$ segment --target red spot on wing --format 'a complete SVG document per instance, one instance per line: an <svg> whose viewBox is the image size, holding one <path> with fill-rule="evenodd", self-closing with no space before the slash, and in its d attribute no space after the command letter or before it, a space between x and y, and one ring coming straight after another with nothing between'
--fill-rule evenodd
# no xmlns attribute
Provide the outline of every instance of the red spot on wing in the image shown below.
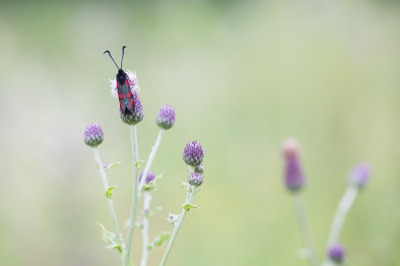
<svg viewBox="0 0 400 266"><path fill-rule="evenodd" d="M127 96L129 99L132 95L131 91L129 91L126 96Z"/></svg>
<svg viewBox="0 0 400 266"><path fill-rule="evenodd" d="M132 108L134 101L133 99L130 99L129 104L129 108Z"/></svg>
<svg viewBox="0 0 400 266"><path fill-rule="evenodd" d="M120 85L118 81L116 81L116 87L119 88L120 88Z"/></svg>
<svg viewBox="0 0 400 266"><path fill-rule="evenodd" d="M119 93L118 96L118 98L122 99L124 97L123 93Z"/></svg>
<svg viewBox="0 0 400 266"><path fill-rule="evenodd" d="M125 82L126 86L130 87L130 83L128 79L127 78Z"/></svg>

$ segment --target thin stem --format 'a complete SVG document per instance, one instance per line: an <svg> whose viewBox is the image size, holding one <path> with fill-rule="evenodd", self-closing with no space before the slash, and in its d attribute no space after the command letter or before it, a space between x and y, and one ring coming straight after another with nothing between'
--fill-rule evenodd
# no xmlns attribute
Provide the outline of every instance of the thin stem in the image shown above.
<svg viewBox="0 0 400 266"><path fill-rule="evenodd" d="M140 266L146 266L147 264L148 257L149 253L149 223L148 214L150 211L150 203L152 199L150 192L151 191L145 191L144 194L144 207L143 205L144 217L142 223L142 239L143 237L142 245L143 243L141 262Z"/></svg>
<svg viewBox="0 0 400 266"><path fill-rule="evenodd" d="M125 261L125 266L130 266L130 255L134 230L135 223L138 203L138 156L138 149L137 140L136 125L130 126L132 149L133 171L133 193L131 209L130 216L130 220L128 232L127 241Z"/></svg>
<svg viewBox="0 0 400 266"><path fill-rule="evenodd" d="M335 264L333 261L327 258L326 258L323 264L321 265L326 266L334 266Z"/></svg>
<svg viewBox="0 0 400 266"><path fill-rule="evenodd" d="M309 261L309 265L314 266L318 266L319 264L318 259L315 248L313 243L311 231L308 222L306 213L305 208L301 194L297 193L295 194L294 195L294 200L296 212L298 218L300 229L302 236L304 244L309 250L310 253L308 257Z"/></svg>
<svg viewBox="0 0 400 266"><path fill-rule="evenodd" d="M331 245L337 243L340 234L344 221L346 215L354 201L358 193L358 188L353 185L349 185L349 186L343 196L339 204L333 220L328 239L327 244L327 248L329 249Z"/></svg>
<svg viewBox="0 0 400 266"><path fill-rule="evenodd" d="M123 256L124 250L122 237L119 230L118 224L114 207L112 199L107 197L108 205L109 210L112 221L114 228L115 233L116 233L119 244L122 250L122 254L121 258L123 263L124 263L124 254ZM95 161L99 169L100 175L101 175L104 189L106 191L109 187L105 171L98 151L97 148L94 148Z"/></svg>
<svg viewBox="0 0 400 266"><path fill-rule="evenodd" d="M176 223L172 234L167 247L165 251L162 259L160 263L160 266L164 266L167 260L172 247L176 237L183 222L185 216L188 211L189 210L182 209L182 211L177 222ZM187 198L185 202L185 205L191 203L192 200L195 193L195 189L197 189L193 186L191 184L187 194Z"/></svg>
<svg viewBox="0 0 400 266"><path fill-rule="evenodd" d="M162 129L160 129L158 136L150 154L148 159L142 176L144 176L143 177L140 182L139 187L139 199L142 190L145 183L146 178L153 162L156 154L160 145L164 134L164 130Z"/></svg>

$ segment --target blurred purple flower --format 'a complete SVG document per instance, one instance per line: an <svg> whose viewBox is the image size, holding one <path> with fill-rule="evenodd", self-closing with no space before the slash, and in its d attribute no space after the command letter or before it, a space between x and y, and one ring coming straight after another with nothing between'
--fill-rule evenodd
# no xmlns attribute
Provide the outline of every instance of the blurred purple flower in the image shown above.
<svg viewBox="0 0 400 266"><path fill-rule="evenodd" d="M147 184L154 180L155 178L155 176L153 172L151 171L149 171L146 178L145 183ZM140 173L139 179L139 183L141 181L143 174L143 173L144 172Z"/></svg>
<svg viewBox="0 0 400 266"><path fill-rule="evenodd" d="M184 149L183 154L183 159L185 163L193 167L195 167L201 164L202 162L204 157L204 153L202 148L200 144L196 141L191 141L189 142L188 142Z"/></svg>
<svg viewBox="0 0 400 266"><path fill-rule="evenodd" d="M284 168L284 182L287 188L292 191L297 191L301 189L305 184L305 180L299 159L299 145L296 139L291 138L284 141L282 149L285 167Z"/></svg>
<svg viewBox="0 0 400 266"><path fill-rule="evenodd" d="M104 139L104 135L102 129L99 124L94 123L90 123L86 128L84 134L84 142L89 146L94 148L101 144L102 143Z"/></svg>
<svg viewBox="0 0 400 266"><path fill-rule="evenodd" d="M370 176L370 168L368 164L366 163L360 163L354 167L349 176L349 179L350 183L360 188L361 188L365 187L369 180Z"/></svg>
<svg viewBox="0 0 400 266"><path fill-rule="evenodd" d="M188 178L188 182L192 185L197 187L201 185L203 182L203 176L201 174L194 172L196 173L191 173Z"/></svg>
<svg viewBox="0 0 400 266"><path fill-rule="evenodd" d="M156 118L156 122L159 127L165 130L169 129L174 125L175 119L175 114L173 106L165 105L159 110L159 112Z"/></svg>
<svg viewBox="0 0 400 266"><path fill-rule="evenodd" d="M329 258L333 261L340 264L344 262L345 252L344 247L340 244L337 243L337 244L332 245L329 249L328 254Z"/></svg>

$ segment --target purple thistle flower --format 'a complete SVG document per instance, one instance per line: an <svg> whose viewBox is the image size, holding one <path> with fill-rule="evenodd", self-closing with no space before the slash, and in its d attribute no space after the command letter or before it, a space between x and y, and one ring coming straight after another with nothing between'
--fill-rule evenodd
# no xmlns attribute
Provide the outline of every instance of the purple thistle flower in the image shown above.
<svg viewBox="0 0 400 266"><path fill-rule="evenodd" d="M159 127L165 130L169 129L174 125L175 119L175 114L173 106L165 105L159 110L159 112L156 118L156 122Z"/></svg>
<svg viewBox="0 0 400 266"><path fill-rule="evenodd" d="M142 104L140 100L136 91L133 91L133 94L135 111L133 114L129 112L122 114L122 113L120 109L120 116L123 122L129 125L135 125L143 120L144 114L144 112Z"/></svg>
<svg viewBox="0 0 400 266"><path fill-rule="evenodd" d="M350 183L358 187L358 188L362 188L365 187L369 180L370 176L370 168L368 164L366 163L360 163L354 167L349 176L349 179Z"/></svg>
<svg viewBox="0 0 400 266"><path fill-rule="evenodd" d="M183 154L183 159L185 163L193 167L195 167L201 164L203 160L204 156L203 150L200 144L196 141L192 141L188 142L184 149Z"/></svg>
<svg viewBox="0 0 400 266"><path fill-rule="evenodd" d="M197 187L201 185L203 182L203 176L201 174L194 172L196 173L191 173L188 178L188 182L192 185Z"/></svg>
<svg viewBox="0 0 400 266"><path fill-rule="evenodd" d="M284 180L286 187L290 190L294 192L299 190L305 185L305 180L299 159L299 147L298 143L296 139L288 139L284 142L282 152L283 150L283 155L285 164L284 175Z"/></svg>
<svg viewBox="0 0 400 266"><path fill-rule="evenodd" d="M194 170L196 173L203 174L204 172L204 166L200 164L201 165L196 166Z"/></svg>
<svg viewBox="0 0 400 266"><path fill-rule="evenodd" d="M344 247L340 244L337 243L337 244L332 245L329 249L328 254L329 258L333 261L340 264L344 262L345 252Z"/></svg>
<svg viewBox="0 0 400 266"><path fill-rule="evenodd" d="M146 184L147 184L154 180L155 178L155 176L153 172L151 171L149 171L146 178L145 183ZM141 180L143 175L143 171L141 174L140 172L139 181L140 182Z"/></svg>
<svg viewBox="0 0 400 266"><path fill-rule="evenodd" d="M84 142L89 146L94 148L101 144L102 143L104 139L104 135L102 130L99 124L92 123L87 126L85 131L84 134Z"/></svg>

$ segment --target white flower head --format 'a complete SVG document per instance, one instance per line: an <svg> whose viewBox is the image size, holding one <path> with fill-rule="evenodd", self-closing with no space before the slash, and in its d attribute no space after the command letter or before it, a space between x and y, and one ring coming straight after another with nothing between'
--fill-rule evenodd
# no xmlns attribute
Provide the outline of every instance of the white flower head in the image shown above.
<svg viewBox="0 0 400 266"><path fill-rule="evenodd" d="M138 92L140 92L140 89L137 76L136 73L137 72L133 72L129 70L126 71L128 72L126 72L130 81L130 82L132 93L135 91Z"/></svg>
<svg viewBox="0 0 400 266"><path fill-rule="evenodd" d="M140 92L140 88L138 83L138 79L136 73L129 70L126 72L129 80L132 93L135 91L138 92ZM111 91L110 91L113 98L118 98L117 82L116 79L110 80L111 84L110 85Z"/></svg>

